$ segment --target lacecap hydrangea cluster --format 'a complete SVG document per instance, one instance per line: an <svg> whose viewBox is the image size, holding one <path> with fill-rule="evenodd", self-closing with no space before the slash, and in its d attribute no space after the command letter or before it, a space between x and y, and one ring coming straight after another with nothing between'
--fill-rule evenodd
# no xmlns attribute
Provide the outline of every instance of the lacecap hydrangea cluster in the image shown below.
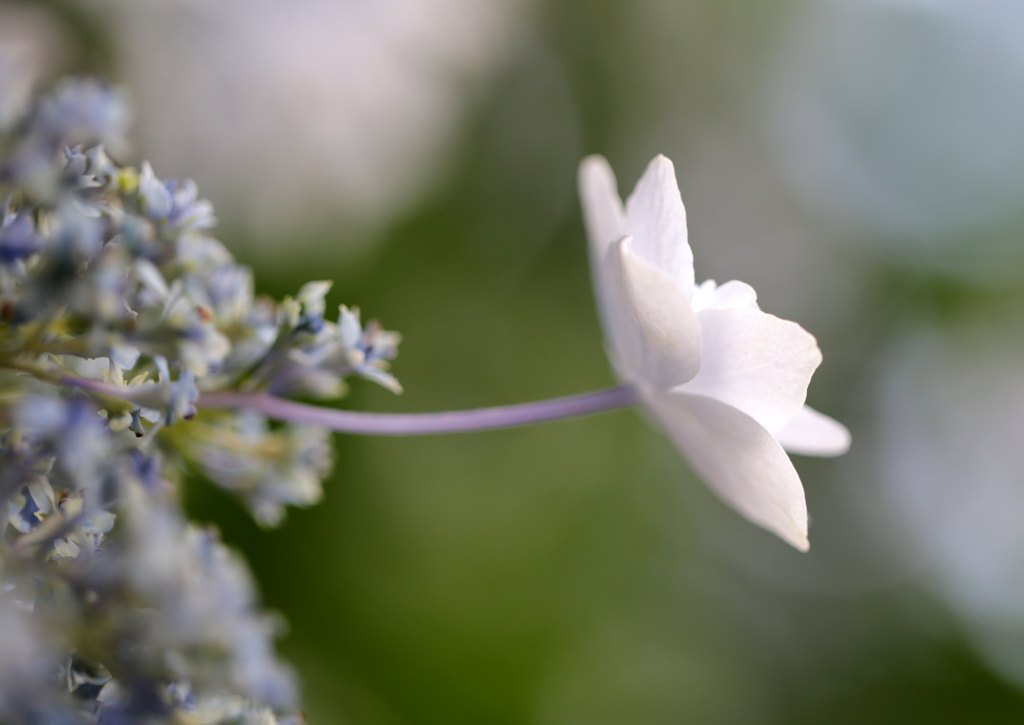
<svg viewBox="0 0 1024 725"><path fill-rule="evenodd" d="M314 281L280 303L254 294L252 274L209 234L215 222L211 204L198 197L195 183L159 179L147 163L138 168L118 164L131 117L120 91L96 80L72 78L19 113L0 113L0 514L0 723L254 723L295 722L299 717L294 675L273 653L278 621L260 609L247 566L212 530L189 523L179 505L183 477L198 474L237 496L263 526L277 525L287 507L316 503L332 463L329 432L319 428L271 425L256 412L196 409L201 394L220 391L259 392L324 400L342 396L347 376L361 376L398 391L387 364L396 354L398 335L360 322L358 310L342 307L336 321L328 320L325 299L330 283Z"/></svg>

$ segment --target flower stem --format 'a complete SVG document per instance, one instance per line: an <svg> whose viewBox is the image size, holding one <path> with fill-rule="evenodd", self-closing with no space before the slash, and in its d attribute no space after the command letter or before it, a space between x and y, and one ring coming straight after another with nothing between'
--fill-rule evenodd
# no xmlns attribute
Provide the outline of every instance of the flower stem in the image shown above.
<svg viewBox="0 0 1024 725"><path fill-rule="evenodd" d="M228 391L203 393L197 402L198 408L240 408L258 411L271 418L296 424L318 426L345 433L366 435L405 436L465 432L516 427L588 415L632 406L639 402L639 394L632 385L623 385L589 393L523 404L438 413L388 414L347 411L294 402L262 392L249 393ZM100 398L131 401L139 396L139 389L115 385L65 374L51 374L45 377L51 382L81 388Z"/></svg>
<svg viewBox="0 0 1024 725"><path fill-rule="evenodd" d="M638 392L631 386L625 385L595 392L532 403L450 412L411 414L387 414L356 412L325 408L294 402L263 393L216 392L203 394L198 401L199 408L244 408L258 411L272 418L293 423L323 427L339 432L354 434L396 436L424 435L475 431L515 427L581 416L632 406L639 401Z"/></svg>

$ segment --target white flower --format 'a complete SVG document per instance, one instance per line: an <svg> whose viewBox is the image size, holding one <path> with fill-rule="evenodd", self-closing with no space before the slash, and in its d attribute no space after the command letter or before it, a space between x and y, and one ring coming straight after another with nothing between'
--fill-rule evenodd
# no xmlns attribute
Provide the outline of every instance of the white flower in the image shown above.
<svg viewBox="0 0 1024 725"><path fill-rule="evenodd" d="M719 286L712 279L695 286L692 253L688 243L685 213L671 161L661 155L654 159L623 208L613 173L603 157L590 157L581 164L579 182L589 240L594 284L612 363L621 379L637 387L646 406L712 489L747 518L775 533L800 550L808 549L806 504L800 479L784 449L808 455L832 456L846 452L850 438L846 427L804 405L808 384L822 357L814 337L798 325L761 312L752 287L736 280Z"/></svg>

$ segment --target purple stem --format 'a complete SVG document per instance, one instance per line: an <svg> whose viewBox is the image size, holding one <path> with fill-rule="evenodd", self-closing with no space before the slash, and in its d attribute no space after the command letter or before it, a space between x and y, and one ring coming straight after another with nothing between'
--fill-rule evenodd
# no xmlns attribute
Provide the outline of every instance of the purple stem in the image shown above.
<svg viewBox="0 0 1024 725"><path fill-rule="evenodd" d="M255 410L275 419L300 424L323 427L339 432L354 434L398 436L437 434L507 428L582 416L631 406L640 401L635 387L625 385L595 392L532 403L449 412L410 414L386 414L345 411L298 403L263 393L240 393L224 392L203 394L197 403L200 408L245 408Z"/></svg>
<svg viewBox="0 0 1024 725"><path fill-rule="evenodd" d="M355 434L397 436L438 434L508 428L577 417L635 405L641 400L636 389L628 384L599 391L532 403L439 413L387 414L347 411L294 402L265 393L213 392L202 394L196 405L201 408L244 408L258 411L274 419L300 424L324 427L339 432ZM70 377L61 378L60 383L100 394L145 404L139 399L142 389L113 385L102 381Z"/></svg>

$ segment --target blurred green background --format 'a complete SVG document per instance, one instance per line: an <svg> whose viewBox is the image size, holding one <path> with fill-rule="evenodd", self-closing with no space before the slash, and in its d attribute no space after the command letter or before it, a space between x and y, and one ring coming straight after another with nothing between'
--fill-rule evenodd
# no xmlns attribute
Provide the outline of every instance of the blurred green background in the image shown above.
<svg viewBox="0 0 1024 725"><path fill-rule="evenodd" d="M1008 0L759 0L298 0L59 0L32 2L0 2L0 61L41 82L65 71L104 73L129 88L138 109L135 161L150 157L159 175L193 176L220 213L219 237L256 270L259 290L280 297L310 279L333 278L332 302L352 304L405 336L394 371L407 391L399 398L357 381L344 405L359 410L430 411L529 401L612 385L592 299L574 173L587 152L608 155L626 194L656 152L674 159L689 217L698 278L741 279L756 287L763 309L800 322L818 337L826 359L810 388L809 403L851 426L855 448L839 460L795 459L808 493L811 553L798 553L725 508L693 475L664 437L633 410L518 430L418 439L337 438L337 463L323 502L265 533L214 487L197 482L187 491L188 508L247 554L267 604L290 622L280 647L301 673L310 722L362 725L432 723L1010 723L1024 719L1024 350L1020 321L1024 298L1024 8Z"/></svg>

